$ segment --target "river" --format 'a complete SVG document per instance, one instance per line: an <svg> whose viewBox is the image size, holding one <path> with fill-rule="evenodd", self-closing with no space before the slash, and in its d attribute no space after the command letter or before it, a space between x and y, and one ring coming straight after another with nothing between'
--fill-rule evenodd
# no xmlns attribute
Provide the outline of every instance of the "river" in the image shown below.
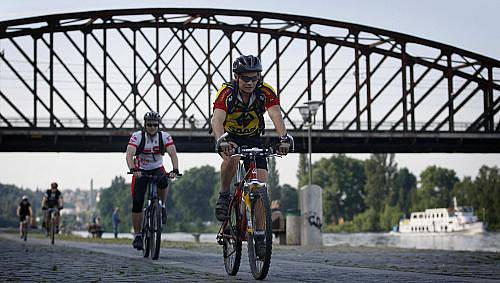
<svg viewBox="0 0 500 283"><path fill-rule="evenodd" d="M459 250L470 251L483 251L500 252L500 233L488 233L471 235L467 234L428 234L420 235L381 233L323 233L323 243L325 246L346 245L357 247L361 246L374 247L391 247L415 249ZM194 241L194 236L189 233L176 232L178 233L166 233L162 234L162 239L170 241ZM215 243L216 234L210 233L202 233L200 236L200 242L211 242ZM89 237L88 231L74 231L71 233L84 237ZM119 233L117 237L132 239L132 234L128 233ZM113 233L104 233L102 238L113 238Z"/></svg>

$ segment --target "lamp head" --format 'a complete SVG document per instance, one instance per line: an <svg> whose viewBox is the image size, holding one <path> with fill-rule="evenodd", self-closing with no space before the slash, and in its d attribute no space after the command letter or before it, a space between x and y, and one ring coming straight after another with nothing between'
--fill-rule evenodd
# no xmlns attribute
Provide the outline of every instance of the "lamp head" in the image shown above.
<svg viewBox="0 0 500 283"><path fill-rule="evenodd" d="M307 105L311 112L311 115L314 116L317 112L322 103L321 101L308 101L304 103Z"/></svg>
<svg viewBox="0 0 500 283"><path fill-rule="evenodd" d="M310 111L308 106L304 105L302 106L297 106L298 109L304 121L305 122L309 121Z"/></svg>

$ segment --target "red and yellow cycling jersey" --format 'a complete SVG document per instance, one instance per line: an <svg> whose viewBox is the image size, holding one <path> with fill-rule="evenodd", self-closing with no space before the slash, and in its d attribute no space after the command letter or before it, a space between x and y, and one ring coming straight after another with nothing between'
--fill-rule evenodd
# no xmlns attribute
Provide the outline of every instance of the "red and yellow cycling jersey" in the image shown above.
<svg viewBox="0 0 500 283"><path fill-rule="evenodd" d="M274 90L271 86L263 82L258 84L248 103L244 103L237 91L237 87L234 81L229 83L224 83L219 90L215 101L214 102L214 109L220 109L226 112L226 119L224 123L224 130L231 134L241 136L255 136L260 134L264 128L264 121L263 116L266 110L272 106L280 104L279 99Z"/></svg>

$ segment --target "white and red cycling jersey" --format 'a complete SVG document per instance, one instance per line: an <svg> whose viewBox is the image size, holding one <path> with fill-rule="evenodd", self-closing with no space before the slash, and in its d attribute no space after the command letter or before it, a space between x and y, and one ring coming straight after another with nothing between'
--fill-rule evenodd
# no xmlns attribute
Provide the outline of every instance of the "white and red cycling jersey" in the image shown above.
<svg viewBox="0 0 500 283"><path fill-rule="evenodd" d="M152 170L157 169L163 166L163 157L160 151L159 144L159 135L150 136L147 132L144 137L146 138L143 151L136 157L135 162L136 168L143 170ZM132 134L128 144L136 148L140 145L142 138L142 131L137 131ZM161 135L165 149L169 146L174 145L173 139L167 132L161 131Z"/></svg>

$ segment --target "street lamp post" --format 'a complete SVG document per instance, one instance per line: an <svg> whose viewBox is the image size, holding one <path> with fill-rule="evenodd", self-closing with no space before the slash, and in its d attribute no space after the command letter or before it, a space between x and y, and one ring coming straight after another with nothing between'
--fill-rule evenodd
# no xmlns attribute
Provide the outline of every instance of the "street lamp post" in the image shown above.
<svg viewBox="0 0 500 283"><path fill-rule="evenodd" d="M311 135L312 127L315 123L315 116L319 107L323 103L320 101L307 101L301 106L295 107L298 108L304 122L304 125L308 127L308 159L309 187L312 183L312 139Z"/></svg>

